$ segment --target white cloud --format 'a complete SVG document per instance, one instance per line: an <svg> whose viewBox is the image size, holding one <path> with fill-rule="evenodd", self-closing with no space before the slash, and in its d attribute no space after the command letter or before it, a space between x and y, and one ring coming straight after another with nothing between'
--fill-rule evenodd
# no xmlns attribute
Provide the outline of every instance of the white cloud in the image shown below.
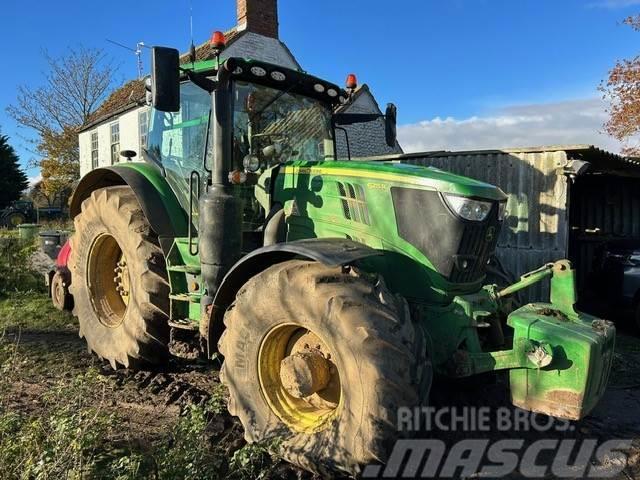
<svg viewBox="0 0 640 480"><path fill-rule="evenodd" d="M445 150L497 149L501 148L567 144L593 144L599 147L616 153L620 151L621 146L619 142L602 133L602 126L607 117L604 102L596 97L590 99L566 101L554 103L510 106L500 109L488 116L475 116L464 119L438 117L412 124L398 126L398 139L406 152Z"/></svg>
<svg viewBox="0 0 640 480"><path fill-rule="evenodd" d="M28 178L29 186L30 187L32 187L37 183L42 180L42 176L43 175L39 174L35 176L33 176Z"/></svg>

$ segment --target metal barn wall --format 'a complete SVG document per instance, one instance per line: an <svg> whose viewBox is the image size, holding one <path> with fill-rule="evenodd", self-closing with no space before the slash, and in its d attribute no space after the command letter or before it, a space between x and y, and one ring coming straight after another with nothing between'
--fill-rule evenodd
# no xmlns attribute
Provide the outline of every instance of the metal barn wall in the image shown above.
<svg viewBox="0 0 640 480"><path fill-rule="evenodd" d="M587 287L586 283L598 258L597 252L605 243L625 240L640 241L640 186L637 178L600 174L587 174L577 178L575 184L571 185L570 218L570 230L569 255L577 270L579 287Z"/></svg>
<svg viewBox="0 0 640 480"><path fill-rule="evenodd" d="M507 214L498 243L497 255L506 270L517 278L522 274L559 259L566 258L568 242L567 214L567 178L557 170L565 165L567 158L566 151L539 152L487 151L477 152L430 154L412 154L401 156L401 162L434 167L497 185L508 195ZM542 282L522 293L524 301L548 301L548 282Z"/></svg>

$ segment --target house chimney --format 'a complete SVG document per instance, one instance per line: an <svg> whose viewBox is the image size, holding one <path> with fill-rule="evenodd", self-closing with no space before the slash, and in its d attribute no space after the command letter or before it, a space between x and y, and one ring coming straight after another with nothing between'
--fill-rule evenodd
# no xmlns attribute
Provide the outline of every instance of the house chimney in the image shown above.
<svg viewBox="0 0 640 480"><path fill-rule="evenodd" d="M261 35L278 39L278 23L277 0L237 0L237 27L238 31L246 30Z"/></svg>

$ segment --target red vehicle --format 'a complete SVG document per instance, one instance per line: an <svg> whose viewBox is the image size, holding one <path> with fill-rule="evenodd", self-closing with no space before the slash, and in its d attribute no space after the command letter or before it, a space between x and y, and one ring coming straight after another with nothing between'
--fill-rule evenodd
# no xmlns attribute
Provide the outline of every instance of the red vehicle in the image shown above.
<svg viewBox="0 0 640 480"><path fill-rule="evenodd" d="M71 274L67 265L71 250L69 241L66 241L60 251L56 260L55 267L46 276L46 282L48 287L48 291L54 305L57 309L71 311L73 308L73 297L69 292L69 286L71 283Z"/></svg>

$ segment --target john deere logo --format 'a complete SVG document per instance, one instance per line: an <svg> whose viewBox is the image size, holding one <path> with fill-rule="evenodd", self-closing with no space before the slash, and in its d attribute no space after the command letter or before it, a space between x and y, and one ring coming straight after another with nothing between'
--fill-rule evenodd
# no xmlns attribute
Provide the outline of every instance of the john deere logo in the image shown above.
<svg viewBox="0 0 640 480"><path fill-rule="evenodd" d="M494 239L496 231L495 227L492 226L488 228L485 238L486 242L490 242Z"/></svg>

